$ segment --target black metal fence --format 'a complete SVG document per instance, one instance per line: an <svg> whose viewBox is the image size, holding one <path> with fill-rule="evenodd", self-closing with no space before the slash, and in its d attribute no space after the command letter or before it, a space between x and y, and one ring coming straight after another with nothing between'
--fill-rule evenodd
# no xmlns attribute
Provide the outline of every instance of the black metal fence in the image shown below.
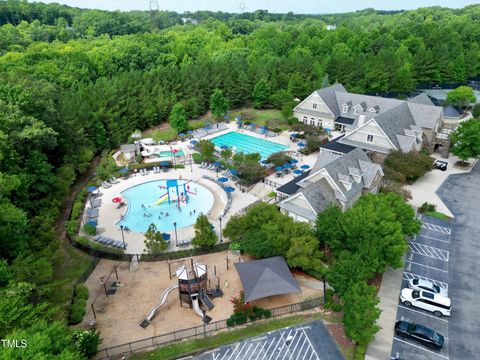
<svg viewBox="0 0 480 360"><path fill-rule="evenodd" d="M145 349L151 349L163 346L183 340L190 339L212 335L214 332L228 328L226 319L207 324L180 330L120 345L99 350L96 356L96 360L109 359L119 359L123 357ZM323 298L315 298L307 301L270 309L272 317L295 313L315 308L323 305ZM229 327L233 329L236 327Z"/></svg>

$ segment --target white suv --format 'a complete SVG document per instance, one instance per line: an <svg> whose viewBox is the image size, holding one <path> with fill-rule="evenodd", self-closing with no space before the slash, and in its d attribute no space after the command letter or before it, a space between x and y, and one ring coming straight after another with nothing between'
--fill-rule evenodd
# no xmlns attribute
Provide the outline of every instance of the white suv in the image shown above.
<svg viewBox="0 0 480 360"><path fill-rule="evenodd" d="M451 302L450 298L422 290L414 290L409 288L405 288L401 291L400 298L401 302L406 306L413 306L421 308L434 313L434 315L439 316L443 315L446 316L450 316Z"/></svg>
<svg viewBox="0 0 480 360"><path fill-rule="evenodd" d="M409 280L408 285L409 289L425 290L433 293L438 294L444 297L448 297L448 292L443 288L435 284L431 281L422 279L418 279L417 278Z"/></svg>

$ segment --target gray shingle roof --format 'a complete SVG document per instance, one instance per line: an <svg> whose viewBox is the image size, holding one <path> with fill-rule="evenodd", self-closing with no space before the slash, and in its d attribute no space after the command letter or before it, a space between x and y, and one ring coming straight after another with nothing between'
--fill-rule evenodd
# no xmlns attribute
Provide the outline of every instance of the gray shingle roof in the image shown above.
<svg viewBox="0 0 480 360"><path fill-rule="evenodd" d="M442 116L442 108L437 106L423 105L425 104L408 103L408 107L413 118L415 122L415 124L423 128L431 129L435 129Z"/></svg>
<svg viewBox="0 0 480 360"><path fill-rule="evenodd" d="M403 103L384 113L380 114L375 117L375 120L389 139L390 139L397 149L401 148L398 140L397 135L404 135L404 129L409 129L411 125L416 125L412 115L409 110L408 103Z"/></svg>
<svg viewBox="0 0 480 360"><path fill-rule="evenodd" d="M328 183L326 179L322 179L319 181L311 184L302 190L302 194L303 193L307 200L317 213L323 211L329 205L333 203L338 205L339 203L332 188Z"/></svg>
<svg viewBox="0 0 480 360"><path fill-rule="evenodd" d="M334 85L324 88L315 91L322 99L326 105L332 112L336 119L340 114L340 113L336 96L337 93L346 93L346 89L344 88L342 84L334 84Z"/></svg>
<svg viewBox="0 0 480 360"><path fill-rule="evenodd" d="M422 92L422 93L414 97L407 100L409 102L426 105L435 106L435 105L428 96L428 95Z"/></svg>
<svg viewBox="0 0 480 360"><path fill-rule="evenodd" d="M453 118L460 118L461 114L458 112L456 108L451 105L449 105L443 109L443 113L444 117Z"/></svg>

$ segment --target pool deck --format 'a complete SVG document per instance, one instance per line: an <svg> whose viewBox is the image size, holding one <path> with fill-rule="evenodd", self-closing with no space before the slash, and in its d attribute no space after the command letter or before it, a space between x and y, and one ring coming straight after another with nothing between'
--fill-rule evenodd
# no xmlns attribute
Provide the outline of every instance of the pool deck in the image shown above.
<svg viewBox="0 0 480 360"><path fill-rule="evenodd" d="M148 175L142 176L140 174L132 175L127 179L123 179L118 183L107 189L102 187L100 190L101 194L102 204L99 210L98 225L98 234L120 241L122 240L121 232L118 226L115 225L126 211L128 207L117 208L117 204L112 202L112 198L120 196L121 192L133 186L154 180L175 179L191 180L207 188L214 195L214 203L212 208L207 215L215 230L219 235L220 226L218 218L225 207L227 202L227 196L225 192L217 183L203 178L204 174L215 179L217 172L201 169L198 165L194 164L192 173L189 165L184 169L171 170L167 172L156 173L150 172ZM230 217L243 209L257 200L258 198L248 193L243 193L230 180L226 185L235 187L236 191L232 193L232 203L229 211L222 220L222 228L226 225ZM124 253L133 254L139 254L144 252L144 234L130 231L124 232L125 240L127 247ZM194 230L193 226L182 228L177 228L178 241L191 240L194 236ZM174 230L169 232L171 236L170 243L170 248L166 251L174 251L189 248L184 246L178 248L175 244L176 242Z"/></svg>

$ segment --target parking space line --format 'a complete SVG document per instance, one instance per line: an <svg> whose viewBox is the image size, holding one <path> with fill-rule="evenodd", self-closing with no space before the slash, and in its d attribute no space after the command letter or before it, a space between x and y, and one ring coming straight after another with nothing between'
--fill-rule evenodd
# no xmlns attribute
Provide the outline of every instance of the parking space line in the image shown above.
<svg viewBox="0 0 480 360"><path fill-rule="evenodd" d="M425 276L423 276L406 271L404 271L404 279L408 281L414 279L421 279L430 281L439 286L447 290L448 290L448 284L444 282L439 281Z"/></svg>
<svg viewBox="0 0 480 360"><path fill-rule="evenodd" d="M444 261L449 261L449 252L446 250L441 249L426 245L421 244L416 242L410 241L409 244L409 248L411 252L424 256Z"/></svg>
<svg viewBox="0 0 480 360"><path fill-rule="evenodd" d="M412 309L414 308L404 306L399 304L398 307L411 311L417 313L419 313L428 317L440 320L441 321L448 323L448 320L444 319L443 318L428 314L420 311Z"/></svg>
<svg viewBox="0 0 480 360"><path fill-rule="evenodd" d="M423 264L415 262L410 260L406 260L406 262L414 264L420 266L428 268L439 271L446 273L449 273L447 272L449 271L438 268Z"/></svg>
<svg viewBox="0 0 480 360"><path fill-rule="evenodd" d="M450 235L451 234L451 230L452 229L441 226L430 223L422 222L422 223L421 227L426 229Z"/></svg>
<svg viewBox="0 0 480 360"><path fill-rule="evenodd" d="M406 341L401 339L396 336L394 336L394 339L400 342L411 346L422 350L427 352L438 356L444 359L449 359L449 357L424 348L420 346Z"/></svg>
<svg viewBox="0 0 480 360"><path fill-rule="evenodd" d="M444 240L429 236L420 234L415 236L418 236L423 237L429 239L445 243L450 244L450 241Z"/></svg>

